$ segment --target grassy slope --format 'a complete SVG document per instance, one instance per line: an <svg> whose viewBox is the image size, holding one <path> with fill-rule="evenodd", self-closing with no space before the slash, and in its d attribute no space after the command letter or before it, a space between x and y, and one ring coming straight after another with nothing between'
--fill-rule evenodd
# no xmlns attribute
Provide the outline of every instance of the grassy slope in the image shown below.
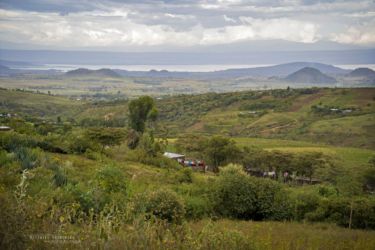
<svg viewBox="0 0 375 250"><path fill-rule="evenodd" d="M240 137L253 137L320 142L334 145L375 149L375 88L370 89L321 89L315 93L309 94L294 93L285 97L272 96L269 92L244 92L187 96L168 97L162 100L157 100L157 105L160 111L159 125L168 131L168 135L173 137L185 133L218 134ZM127 116L127 102L94 104L71 100L60 97L16 91L0 90L0 112L13 112L54 118L59 115L63 117L70 117L78 120L89 118L103 120L108 115L115 118L122 118ZM343 108L356 107L357 111L344 115L331 115L319 116L311 112L311 106L319 104ZM265 110L266 114L259 116L246 114L246 107L263 102L272 103L274 107Z"/></svg>
<svg viewBox="0 0 375 250"><path fill-rule="evenodd" d="M333 132L342 137L346 132L345 128L356 130L352 138L364 137L360 140L373 140L366 127L373 126L373 105L367 106L375 91L349 90L349 94L342 95L330 90L324 90L316 94L305 96L296 96L283 110L271 112L260 118L253 117L245 118L238 118L239 108L242 101L232 103L225 105L215 102L217 95L206 95L193 97L194 100L177 100L173 98L161 101L157 105L162 105L175 102L189 103L190 107L189 114L194 114L194 102L197 97L201 102L201 107L197 109L202 116L197 121L183 115L184 108L177 110L181 116L165 118L162 122L169 122L181 131L185 128L184 122L190 130L199 133L209 133L207 125L215 125L230 132L234 128L240 131L244 128L274 129L276 131L263 136L272 137L279 130L272 123L282 126L293 120L298 125L304 119L309 121L308 129L314 131L318 129ZM217 235L219 241L223 235L228 234L233 238L237 235L244 236L254 246L259 249L375 249L374 231L349 230L325 224L308 224L292 223L221 220L214 222L204 220L187 223L193 233L193 237L199 237L201 231L205 230ZM131 192L135 193L162 187L168 187L183 195L189 195L184 193L184 185L192 185L176 183L175 172L123 160L124 150L120 147L114 147L111 152L111 159L106 158L101 161L94 161L78 155L67 155L51 154L51 157L60 159L63 163L69 180L89 185L97 170L106 164L114 163L122 169L131 182L130 187ZM59 97L21 92L0 90L1 111L5 111L36 114L45 113L47 117L54 117L58 115L80 119L86 117L96 117L101 119L107 112L112 112L119 116L126 114L126 104L114 105L92 105L82 106L82 102L78 102ZM258 138L236 137L235 140L241 145L253 145L270 150L303 151L320 151L340 158L346 167L357 168L366 163L375 151L356 148L338 147L302 141ZM321 102L339 105L357 105L368 113L343 118L327 117L318 121L309 117L310 105ZM36 193L50 184L51 173L45 175L45 169L37 168L32 171L35 175L30 186L30 193ZM194 173L194 186L212 176ZM130 227L123 230L125 240L132 232ZM337 130L337 119L345 129ZM293 125L288 133L293 134L293 129L299 128ZM302 134L299 138L308 139ZM205 102L207 96L211 97ZM353 145L358 141L352 141ZM320 141L324 143L323 137Z"/></svg>
<svg viewBox="0 0 375 250"><path fill-rule="evenodd" d="M178 134L177 129L185 128L185 132L208 134L224 134L241 137L245 136L252 137L274 138L300 140L329 143L334 145L375 148L375 105L374 101L375 89L352 89L348 90L336 89L323 89L314 94L304 95L295 95L284 98L271 97L266 95L258 99L241 99L243 94L239 93L240 99L226 106L226 101L231 98L222 93L220 102L209 105L213 98L207 95L207 100L204 104L197 96L190 101L182 100L175 100L178 108L169 110L161 105L171 106L172 100L165 101L160 103L162 117L165 121L164 125L169 128L172 134ZM318 104L343 108L353 107L359 109L352 113L344 115L331 115L319 116L311 112L311 106ZM241 106L248 104L254 104L267 101L272 102L276 105L274 109L268 109L266 114L261 117L250 115L241 116ZM189 109L188 105L192 105L196 108L195 112ZM203 104L209 107L202 108ZM180 117L177 121L174 117Z"/></svg>
<svg viewBox="0 0 375 250"><path fill-rule="evenodd" d="M321 223L273 222L269 221L265 222L243 221L224 219L213 221L209 219L205 219L197 221L188 221L186 225L190 231L190 238L195 240L197 245L209 247L214 245L216 249L227 249L231 247L248 245L255 249L373 249L375 245L375 231L352 230L338 227L332 224ZM113 163L123 170L130 182L130 194L151 190L163 187L169 187L183 196L192 194L184 194L184 190L190 190L183 187L185 185L196 185L212 175L194 173L194 184L176 184L174 170L161 169L123 160L124 147L115 147L110 150L111 158L105 158L100 161L90 160L82 156L50 154L64 163L64 167L70 181L77 181L89 185L96 172L104 165ZM138 233L133 226L127 226L114 236L116 240L107 242L115 249L121 249L127 246L141 246L134 243L140 240L134 236ZM45 169L37 168L32 170L34 176L30 188L30 192L35 193L39 192L38 188L45 188L49 182L50 176L45 173ZM281 144L286 144L291 148L297 149L301 146L314 146L308 143L277 140L255 139L250 142L256 142L260 146L266 148L276 148ZM168 244L171 250L175 246L183 246L187 242L175 242L171 239L165 239L164 244ZM249 142L247 138L238 140L243 145ZM81 246L89 246L90 242L83 240ZM202 235L209 236L209 240L202 239ZM84 234L78 227L77 235ZM151 238L154 234L147 234Z"/></svg>
<svg viewBox="0 0 375 250"><path fill-rule="evenodd" d="M17 91L12 91L8 90L0 89L0 112L6 112L15 113L23 115L31 115L39 117L44 116L48 118L53 118L57 116L68 117L73 117L82 107L85 103L78 101L74 100L70 100L64 97L52 96L45 94L36 94L27 92Z"/></svg>
<svg viewBox="0 0 375 250"><path fill-rule="evenodd" d="M219 236L224 235L244 235L255 249L341 249L374 249L375 245L375 232L370 231L352 230L339 228L332 225L322 224L307 224L284 222L264 222L221 220L215 222L205 220L194 223L191 223L193 231L199 232L203 229L210 229Z"/></svg>
<svg viewBox="0 0 375 250"><path fill-rule="evenodd" d="M207 219L196 221L189 221L186 225L191 233L190 237L197 240L197 244L208 247L204 244L214 245L216 249L226 249L230 247L248 245L256 249L373 249L375 245L375 231L352 230L338 227L332 224L321 223L273 222L269 221L265 222L243 221L224 219L214 221ZM180 184L175 181L175 171L166 169L152 167L134 162L124 161L124 152L126 145L109 149L111 157L100 160L90 160L82 156L70 155L50 154L50 156L64 163L64 168L70 181L75 181L90 186L93 178L98 170L105 164L115 164L124 172L130 183L130 195L163 187L169 187L181 195L192 195L183 192L191 189L184 187L198 184L213 176L209 174L194 173L194 184ZM289 149L314 148L316 144L302 142L277 140L240 138L236 140L242 145L250 143L255 144L263 148L276 149L282 145L287 145ZM134 244L133 240L138 241L136 229L132 226L126 226L115 236L117 240L109 241L112 247L118 249ZM31 169L33 176L30 187L30 193L37 193L48 186L51 176L45 173L46 169L42 168ZM209 234L210 243L199 236ZM166 240L163 244L182 244L186 244ZM91 243L84 240L80 243L84 246ZM78 235L85 234L77 228Z"/></svg>
<svg viewBox="0 0 375 250"><path fill-rule="evenodd" d="M263 149L270 150L275 150L291 152L321 152L325 154L333 156L341 162L343 166L348 168L359 169L363 166L367 164L371 157L375 155L375 150L357 148L347 147L337 147L325 144L321 144L308 142L288 140L275 139L253 138L234 138L238 145L245 146L254 146L259 147Z"/></svg>

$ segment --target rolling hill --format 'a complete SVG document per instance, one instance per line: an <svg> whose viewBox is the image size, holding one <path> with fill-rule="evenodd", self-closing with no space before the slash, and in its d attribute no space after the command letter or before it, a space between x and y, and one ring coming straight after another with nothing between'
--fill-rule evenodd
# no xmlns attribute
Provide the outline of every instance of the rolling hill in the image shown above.
<svg viewBox="0 0 375 250"><path fill-rule="evenodd" d="M92 70L84 68L77 68L79 69L69 71L65 73L65 76L70 77L88 77L86 76L93 77L106 77L117 78L121 77L119 74L114 71L110 69L104 69L106 68L96 70Z"/></svg>
<svg viewBox="0 0 375 250"><path fill-rule="evenodd" d="M285 78L284 79L289 82L294 83L308 83L312 84L323 83L335 83L337 82L335 78L326 75L317 69L309 67L305 67L305 68L299 70L289 75Z"/></svg>
<svg viewBox="0 0 375 250"><path fill-rule="evenodd" d="M349 79L357 79L358 82L358 80L362 83L371 84L375 84L375 71L371 69L367 68L357 68L348 74Z"/></svg>
<svg viewBox="0 0 375 250"><path fill-rule="evenodd" d="M158 123L161 128L157 136L174 137L185 133L204 134L209 135L218 134L236 137L251 137L279 139L288 139L300 141L311 141L340 146L348 146L375 149L374 125L375 109L375 88L351 89L323 89L300 89L234 92L217 94L218 93L210 93L195 95L182 95L167 97L155 100L160 114ZM19 91L12 91L1 89L0 94L0 112L12 112L22 115L32 114L37 116L55 120L58 114L65 119L73 119L79 123L84 120L89 123L103 122L108 117L112 117L113 121L127 119L127 101L107 102L84 102L56 96Z"/></svg>
<svg viewBox="0 0 375 250"><path fill-rule="evenodd" d="M367 68L358 68L354 70L349 73L350 76L355 77L366 77L375 78L375 71L371 69Z"/></svg>
<svg viewBox="0 0 375 250"><path fill-rule="evenodd" d="M133 77L162 77L183 78L206 79L228 79L232 78L253 77L284 77L305 67L312 67L317 69L325 74L330 74L335 75L346 74L350 72L350 71L341 68L326 64L310 62L295 62L291 63L281 64L278 65L261 67L249 68L233 69L221 70L209 72L174 72L163 70L159 71L155 70L145 71L137 71L117 70L113 70L122 76Z"/></svg>

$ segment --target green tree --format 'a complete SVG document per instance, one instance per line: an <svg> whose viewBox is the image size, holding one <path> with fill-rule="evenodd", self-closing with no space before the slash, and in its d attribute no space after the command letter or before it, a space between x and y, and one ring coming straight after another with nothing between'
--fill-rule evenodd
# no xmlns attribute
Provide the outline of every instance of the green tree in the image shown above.
<svg viewBox="0 0 375 250"><path fill-rule="evenodd" d="M228 138L223 137L219 136L212 136L207 142L205 146L205 154L207 158L208 163L212 165L214 171L218 173L218 167L231 162L237 162L240 155L241 151L236 145L234 141Z"/></svg>
<svg viewBox="0 0 375 250"><path fill-rule="evenodd" d="M375 190L375 156L374 156L370 159L368 168L364 173L364 183L366 188L371 191Z"/></svg>
<svg viewBox="0 0 375 250"><path fill-rule="evenodd" d="M212 197L215 211L219 214L228 217L243 219L252 219L256 211L256 202L257 198L256 191L256 186L255 182L249 181L250 176L249 176L242 170L242 166L236 165L230 165L223 168L218 179L215 181L215 185L213 187Z"/></svg>
<svg viewBox="0 0 375 250"><path fill-rule="evenodd" d="M124 140L125 136L125 132L123 129L109 128L91 128L93 129L89 129L86 133L86 136L91 140L98 143L102 146L101 152L103 152L105 147L105 146L109 146L118 145Z"/></svg>
<svg viewBox="0 0 375 250"><path fill-rule="evenodd" d="M355 174L348 171L348 172L343 175L337 179L337 186L340 193L340 194L350 198L350 210L348 226L350 230L352 226L352 221L354 209L354 200L355 196L360 195L362 192L362 185L361 183Z"/></svg>
<svg viewBox="0 0 375 250"><path fill-rule="evenodd" d="M243 170L242 166L231 164L223 168L213 187L212 195L214 207L214 210L220 215L241 219L255 219L253 220L271 219L282 220L290 218L292 215L289 197L287 196L285 191L279 183L269 180L253 177L246 174Z"/></svg>
<svg viewBox="0 0 375 250"><path fill-rule="evenodd" d="M128 106L129 111L130 127L136 131L140 133L144 132L146 127L146 123L148 119L155 121L157 116L158 115L157 110L155 107L154 101L151 97L147 96L143 96L139 98L131 101L130 102Z"/></svg>
<svg viewBox="0 0 375 250"><path fill-rule="evenodd" d="M311 183L311 181L313 176L316 169L320 167L324 162L322 160L322 153L313 152L311 153L305 153L298 155L298 156L295 162L295 168L298 173L304 176L309 178Z"/></svg>

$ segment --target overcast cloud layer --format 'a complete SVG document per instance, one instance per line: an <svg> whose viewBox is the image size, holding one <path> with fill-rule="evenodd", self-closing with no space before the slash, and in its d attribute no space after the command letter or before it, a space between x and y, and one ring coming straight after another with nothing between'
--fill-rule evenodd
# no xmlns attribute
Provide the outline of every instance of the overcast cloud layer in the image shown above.
<svg viewBox="0 0 375 250"><path fill-rule="evenodd" d="M141 47L145 49L157 47L167 49L171 47L183 49L190 47L225 45L258 41L275 41L280 40L301 43L308 45L318 42L332 42L354 46L375 47L375 1L347 0L329 0L325 1L301 0L163 0L158 1L146 0L130 0L126 1L114 0L59 0L0 0L0 40L2 44L17 44L34 45L47 48L104 48L130 49Z"/></svg>

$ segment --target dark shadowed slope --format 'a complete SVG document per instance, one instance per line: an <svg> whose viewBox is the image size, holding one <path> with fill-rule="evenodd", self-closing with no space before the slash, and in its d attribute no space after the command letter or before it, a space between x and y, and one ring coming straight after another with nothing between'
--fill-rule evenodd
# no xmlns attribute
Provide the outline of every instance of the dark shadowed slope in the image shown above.
<svg viewBox="0 0 375 250"><path fill-rule="evenodd" d="M371 69L367 68L357 68L348 74L348 77L351 78L355 78L361 82L362 83L371 84L375 84L375 71Z"/></svg>
<svg viewBox="0 0 375 250"><path fill-rule="evenodd" d="M337 82L335 78L326 75L317 69L309 67L305 67L305 68L299 70L289 75L285 78L284 79L290 82L297 83L311 83L309 84L316 83L335 83Z"/></svg>
<svg viewBox="0 0 375 250"><path fill-rule="evenodd" d="M375 71L371 69L367 68L358 68L349 73L350 76L355 77L370 77L375 78Z"/></svg>
<svg viewBox="0 0 375 250"><path fill-rule="evenodd" d="M114 71L110 69L88 70L90 69L82 68L80 68L78 69L66 72L65 75L65 76L72 77L85 77L89 76L102 77L109 77L116 78L121 77L119 74Z"/></svg>

